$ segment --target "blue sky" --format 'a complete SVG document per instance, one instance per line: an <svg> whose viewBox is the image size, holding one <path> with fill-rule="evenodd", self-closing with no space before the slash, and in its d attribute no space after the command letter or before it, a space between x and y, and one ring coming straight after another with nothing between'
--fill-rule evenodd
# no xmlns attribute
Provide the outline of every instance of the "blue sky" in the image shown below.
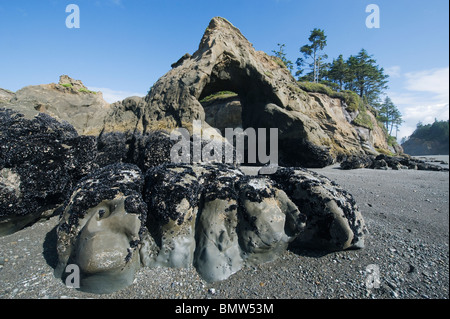
<svg viewBox="0 0 450 319"><path fill-rule="evenodd" d="M60 75L67 74L94 90L101 90L109 103L133 95L144 96L155 81L170 70L170 65L187 52L192 54L197 48L204 31L213 16L222 16L239 28L256 49L269 53L277 48L277 43L285 43L287 56L294 62L300 56L299 48L306 43L312 28L324 29L328 39L325 51L331 59L343 54L345 58L358 53L361 48L365 48L390 75L389 89L387 93L401 111L405 120L398 134L399 138L411 134L418 122L431 123L435 118L446 121L449 117L449 2L445 0L317 0L313 1L293 0L235 0L231 1L155 0L38 0L0 0L0 87L15 91L27 85L57 82ZM66 28L66 6L72 3L80 7L80 29ZM376 4L380 9L380 28L367 28L365 22L368 15L365 10L368 4Z"/></svg>

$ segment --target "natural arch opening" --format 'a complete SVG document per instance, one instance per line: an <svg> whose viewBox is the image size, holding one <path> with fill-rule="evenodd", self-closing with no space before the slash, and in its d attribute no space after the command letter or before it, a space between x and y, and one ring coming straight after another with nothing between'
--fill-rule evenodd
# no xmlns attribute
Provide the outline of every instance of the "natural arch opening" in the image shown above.
<svg viewBox="0 0 450 319"><path fill-rule="evenodd" d="M212 127L219 129L222 135L225 136L225 129L229 128L233 129L240 128L244 129L253 128L258 136L258 128L266 129L266 144L265 146L268 153L269 128L277 127L270 123L266 114L266 105L273 104L282 105L270 85L258 71L251 67L244 67L237 61L225 53L220 62L216 64L204 86L198 99L202 105L205 113L205 121ZM245 142L244 159L243 157L244 164L261 164L258 160L256 163L248 162L248 142L247 138Z"/></svg>
<svg viewBox="0 0 450 319"><path fill-rule="evenodd" d="M199 102L202 104L205 114L205 121L212 127L219 129L222 135L225 136L225 128L242 128L242 106L240 98L237 93L230 91L219 91L204 98Z"/></svg>
<svg viewBox="0 0 450 319"><path fill-rule="evenodd" d="M224 52L218 63L214 67L198 98L207 114L207 118L213 120L213 124L206 120L212 127L218 128L222 131L223 125L219 116L219 105L229 107L232 116L226 116L223 118L232 117L231 124L239 124L236 126L224 126L232 128L241 127L244 129L251 127L255 128L265 128L259 119L267 104L272 104L283 105L274 92L270 84L266 82L263 75L251 66L243 65L230 53Z"/></svg>

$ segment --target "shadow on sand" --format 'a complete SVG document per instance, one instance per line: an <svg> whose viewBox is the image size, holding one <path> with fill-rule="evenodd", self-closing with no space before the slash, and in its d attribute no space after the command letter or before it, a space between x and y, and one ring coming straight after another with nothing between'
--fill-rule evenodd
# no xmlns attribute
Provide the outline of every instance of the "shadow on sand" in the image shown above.
<svg viewBox="0 0 450 319"><path fill-rule="evenodd" d="M44 258L49 266L51 266L54 270L56 267L58 262L57 247L57 231L56 233L57 226L56 226L49 232L48 232L44 240L43 247L43 254Z"/></svg>

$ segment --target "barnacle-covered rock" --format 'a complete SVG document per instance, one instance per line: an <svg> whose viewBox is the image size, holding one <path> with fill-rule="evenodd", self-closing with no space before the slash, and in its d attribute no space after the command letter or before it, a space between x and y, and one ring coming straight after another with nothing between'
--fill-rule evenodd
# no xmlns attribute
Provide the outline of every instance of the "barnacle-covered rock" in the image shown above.
<svg viewBox="0 0 450 319"><path fill-rule="evenodd" d="M246 264L258 264L276 259L290 244L324 249L328 251L362 247L366 230L362 217L351 195L344 191L327 179L309 171L298 169L279 169L274 175L260 176L246 176L236 168L220 164L186 165L169 164L156 167L146 173L145 199L149 208L147 226L152 236L144 245L146 250L141 250L141 258L149 266L189 267L193 263L197 270L206 280L213 281L225 279Z"/></svg>
<svg viewBox="0 0 450 319"><path fill-rule="evenodd" d="M100 167L116 163L128 163L137 165L143 172L152 167L171 162L170 151L175 142L170 139L170 135L164 131L154 131L143 134L139 132L109 132L100 134L97 140L98 155L96 161Z"/></svg>
<svg viewBox="0 0 450 319"><path fill-rule="evenodd" d="M59 122L42 112L32 120L26 119L20 114L10 110L0 109L0 236L10 234L39 219L45 211L52 211L64 202L65 197L71 190L75 182L89 172L95 165L96 144L94 137L79 136L73 127L65 122Z"/></svg>
<svg viewBox="0 0 450 319"><path fill-rule="evenodd" d="M275 174L270 175L271 179L277 182L280 188L284 190L289 197L302 213L306 215L306 227L296 239L294 244L299 246L316 248L325 250L332 251L364 247L364 238L367 231L363 218L355 201L352 195L327 178L309 170L298 168L279 168Z"/></svg>
<svg viewBox="0 0 450 319"><path fill-rule="evenodd" d="M246 262L256 264L269 261L276 259L279 255L287 249L289 243L295 239L304 229L306 218L289 198L283 190L277 188L274 182L264 177L250 177L246 176L240 182L240 223L238 226L238 232L240 237L241 247L246 256Z"/></svg>
<svg viewBox="0 0 450 319"><path fill-rule="evenodd" d="M93 172L81 180L75 188L73 194L67 202L59 224L57 230L58 243L57 248L59 262L55 272L55 276L64 278L66 267L72 264L79 266L81 279L80 286L81 290L98 293L108 293L131 284L134 279L135 271L140 267L139 248L143 236L146 231L145 225L147 208L142 198L143 176L139 168L130 164L113 164Z"/></svg>
<svg viewBox="0 0 450 319"><path fill-rule="evenodd" d="M149 209L147 226L156 244L146 244L147 255L142 256L144 264L148 266L158 266L181 267L186 268L192 264L195 247L195 224L199 207L202 187L198 180L198 176L191 165L178 165L168 164L148 170L146 174L144 197Z"/></svg>
<svg viewBox="0 0 450 319"><path fill-rule="evenodd" d="M369 168L370 169L385 169L383 170L392 169L396 170L403 169L425 170L434 171L448 171L448 168L443 167L439 165L431 164L419 159L412 158L406 155L402 156L391 156L383 154L380 154L376 156L372 155L354 156L350 156L345 159L340 165L341 169L349 170L350 169Z"/></svg>
<svg viewBox="0 0 450 319"><path fill-rule="evenodd" d="M93 292L111 292L132 283L136 269L140 266L188 268L193 265L202 278L210 282L226 279L246 265L256 265L274 260L291 246L313 247L331 251L362 247L366 230L362 217L351 195L323 176L303 169L279 168L274 175L248 176L232 165L203 163L199 164L165 164L149 168L144 177L139 168L131 164L116 164L106 166L82 179L66 204L58 229L58 246L59 264L56 272L61 277L67 265L74 264L81 268L81 289Z"/></svg>

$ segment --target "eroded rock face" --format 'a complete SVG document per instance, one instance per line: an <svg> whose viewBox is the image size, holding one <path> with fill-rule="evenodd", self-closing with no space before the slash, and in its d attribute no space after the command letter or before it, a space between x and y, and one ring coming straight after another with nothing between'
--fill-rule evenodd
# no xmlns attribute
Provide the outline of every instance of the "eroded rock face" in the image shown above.
<svg viewBox="0 0 450 319"><path fill-rule="evenodd" d="M363 218L352 195L327 178L314 172L299 168L279 168L276 173L270 176L286 193L295 204L301 212L305 214L307 219L305 230L296 238L294 245L310 248L321 249L329 251L334 251L364 247L364 238L367 231Z"/></svg>
<svg viewBox="0 0 450 319"><path fill-rule="evenodd" d="M144 226L146 221L147 208L142 198L143 176L139 168L130 164L113 164L93 172L81 180L76 186L72 195L66 204L57 229L58 241L57 249L59 262L54 274L59 277L64 276L67 265L74 264L79 267L81 276L80 289L96 293L107 293L130 285L134 279L135 272L140 266L140 260L138 248L146 230Z"/></svg>
<svg viewBox="0 0 450 319"><path fill-rule="evenodd" d="M223 280L247 265L255 265L273 260L290 247L311 247L331 251L363 247L366 230L362 217L351 195L324 177L302 169L280 169L273 175L247 176L234 166L222 164L165 164L149 168L144 176L136 165L121 163L106 166L88 175L79 182L66 204L57 230L59 264L55 273L61 277L68 265L75 264L81 269L81 290L99 293L108 293L129 285L133 281L135 271L141 266L186 268L194 266L203 279L209 281Z"/></svg>
<svg viewBox="0 0 450 319"><path fill-rule="evenodd" d="M80 135L91 135L96 136L102 131L104 120L110 109L109 103L103 100L102 92L90 92L79 80L75 80L63 74L58 83L54 83L28 86L21 89L14 93L14 95L3 107L22 113L27 119L31 119L41 113L47 114L60 121L66 121L70 123Z"/></svg>
<svg viewBox="0 0 450 319"><path fill-rule="evenodd" d="M297 206L291 201L283 190L279 189L273 181L263 177L260 176L256 177L244 177L239 184L239 202L241 222L238 226L239 237L241 244L241 248L246 258L246 262L256 264L273 260L277 258L281 253L287 249L289 243L293 241L304 229L306 219L304 213L300 212Z"/></svg>
<svg viewBox="0 0 450 319"><path fill-rule="evenodd" d="M39 219L46 210L52 211L64 202L65 197L78 179L87 174L95 164L95 138L79 136L72 126L66 122L61 123L45 114L41 114L30 121L17 113L10 110L0 109L0 235L10 234Z"/></svg>
<svg viewBox="0 0 450 319"><path fill-rule="evenodd" d="M216 99L212 101L202 103L205 113L205 120L208 124L217 129L221 132L222 136L225 136L225 128L237 128L242 127L242 106L239 98L235 96L229 96L228 98L226 94L224 98Z"/></svg>
<svg viewBox="0 0 450 319"><path fill-rule="evenodd" d="M351 195L334 185L327 179L306 171L289 169L279 170L275 175L261 176L246 176L236 168L220 164L214 165L179 165L169 164L156 167L147 171L144 195L149 211L147 225L151 235L141 250L141 258L147 266L187 267L193 264L202 277L210 281L222 280L239 270L246 264L258 264L276 259L291 244L324 249L328 251L363 247L366 230L363 219Z"/></svg>
<svg viewBox="0 0 450 319"><path fill-rule="evenodd" d="M173 69L158 80L145 98L146 107L142 109L143 123L158 121L168 122L175 126L182 126L196 119L208 122L212 126L216 125L221 131L226 125L241 123L243 128L279 128L279 142L280 164L286 166L323 167L332 163L343 154L377 154L375 148L388 148L381 130L369 132L364 141L362 135L346 116L345 105L338 99L333 99L321 94L309 94L301 90L289 71L263 52L257 51L238 29L225 19L217 17L212 19L201 40L198 50L193 55L186 55L173 65ZM234 107L235 116L230 113L223 122L211 114L210 105L199 102L207 96L224 91L236 92L239 106ZM221 107L231 109L229 102Z"/></svg>

